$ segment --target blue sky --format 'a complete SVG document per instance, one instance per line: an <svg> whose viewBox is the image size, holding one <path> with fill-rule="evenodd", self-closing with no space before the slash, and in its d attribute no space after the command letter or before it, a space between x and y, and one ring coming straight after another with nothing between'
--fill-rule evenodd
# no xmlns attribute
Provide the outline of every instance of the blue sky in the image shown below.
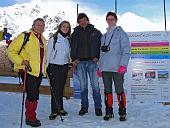
<svg viewBox="0 0 170 128"><path fill-rule="evenodd" d="M149 19L153 19L153 17L155 21L157 17L158 18L162 18L163 16L163 0L117 0L117 11L120 15L126 12L131 12L137 14L137 15L145 17ZM102 12L103 11L108 12L106 11L113 10L114 12L115 6L115 0L75 0L75 1L84 3L85 4L89 6L92 5L97 7L95 8L99 8L97 9ZM170 12L170 0L165 0L166 2L166 11L169 12ZM167 13L168 16L170 16L170 13Z"/></svg>
<svg viewBox="0 0 170 128"><path fill-rule="evenodd" d="M11 5L15 4L15 1L13 0L1 0L0 3L1 8L2 7Z"/></svg>
<svg viewBox="0 0 170 128"><path fill-rule="evenodd" d="M155 21L160 18L163 18L163 0L117 0L117 11L120 15L126 12L131 12L143 17L145 17L151 20L151 19ZM86 5L87 6L95 8L95 10L99 12L100 13L104 13L108 11L113 10L114 12L115 6L115 0L71 0L79 4L79 7ZM0 0L0 7L8 6L12 5L16 3L20 3L32 1L30 0ZM170 15L169 11L170 13L170 0L166 0L166 7L167 17L169 17ZM41 1L45 1L47 0L43 0ZM49 0L52 1L54 0Z"/></svg>

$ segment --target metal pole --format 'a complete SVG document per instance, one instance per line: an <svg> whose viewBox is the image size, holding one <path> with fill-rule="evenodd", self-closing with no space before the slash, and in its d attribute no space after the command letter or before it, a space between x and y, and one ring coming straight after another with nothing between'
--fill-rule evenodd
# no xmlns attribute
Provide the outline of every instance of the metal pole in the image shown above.
<svg viewBox="0 0 170 128"><path fill-rule="evenodd" d="M79 12L78 11L79 4L77 4L77 17Z"/></svg>
<svg viewBox="0 0 170 128"><path fill-rule="evenodd" d="M23 120L23 115L24 107L25 95L25 91L26 83L26 79L27 75L26 77L27 73L27 68L25 68L24 78L23 89L22 103L22 108L21 115L21 119L20 128L22 128Z"/></svg>
<svg viewBox="0 0 170 128"><path fill-rule="evenodd" d="M165 27L165 32L166 30L166 5L165 0L163 0L164 4L164 15Z"/></svg>
<svg viewBox="0 0 170 128"><path fill-rule="evenodd" d="M78 18L79 8L79 4L77 4L77 16ZM78 24L76 20L76 22L76 27Z"/></svg>
<svg viewBox="0 0 170 128"><path fill-rule="evenodd" d="M117 0L115 0L115 13L117 13Z"/></svg>

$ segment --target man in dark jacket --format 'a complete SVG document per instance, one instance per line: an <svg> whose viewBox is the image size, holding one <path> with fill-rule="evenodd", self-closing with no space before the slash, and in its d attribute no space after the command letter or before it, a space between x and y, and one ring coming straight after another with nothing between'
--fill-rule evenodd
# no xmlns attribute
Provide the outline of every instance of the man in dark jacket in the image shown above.
<svg viewBox="0 0 170 128"><path fill-rule="evenodd" d="M81 110L79 111L79 115L83 115L88 112L89 103L88 100L88 74L89 76L93 94L94 104L96 116L102 116L102 110L100 89L98 83L98 78L96 72L98 68L97 63L99 59L100 55L100 47L101 43L100 40L102 35L100 31L95 28L94 27L93 25L89 23L89 19L85 13L80 13L77 18L77 22L79 25L74 30L71 40L71 57L72 61L77 62L78 62L77 67L76 66L78 76L80 81L81 97Z"/></svg>

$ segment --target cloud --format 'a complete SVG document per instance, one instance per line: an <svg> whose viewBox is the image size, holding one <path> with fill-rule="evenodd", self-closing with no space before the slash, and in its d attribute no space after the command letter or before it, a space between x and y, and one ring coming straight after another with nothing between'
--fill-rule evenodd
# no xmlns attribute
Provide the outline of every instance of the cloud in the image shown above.
<svg viewBox="0 0 170 128"><path fill-rule="evenodd" d="M118 23L127 31L129 32L144 31L164 31L164 21L157 22L153 22L144 17L142 17L130 12L126 12L128 13L123 13L125 14L121 15L120 20ZM170 26L166 26L169 27L166 29L170 30ZM170 22L167 22L167 24L170 24Z"/></svg>

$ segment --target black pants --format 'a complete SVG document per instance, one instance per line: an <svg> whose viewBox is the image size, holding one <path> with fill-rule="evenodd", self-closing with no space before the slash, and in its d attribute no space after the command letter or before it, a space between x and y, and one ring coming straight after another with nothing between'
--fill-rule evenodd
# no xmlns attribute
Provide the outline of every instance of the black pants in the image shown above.
<svg viewBox="0 0 170 128"><path fill-rule="evenodd" d="M42 74L39 75L39 77L34 76L27 73L26 76L26 83L25 90L26 88L27 99L32 102L32 101L39 100L39 89L42 79ZM21 77L24 84L24 73L21 73Z"/></svg>
<svg viewBox="0 0 170 128"><path fill-rule="evenodd" d="M116 72L102 72L102 76L104 85L104 92L107 93L111 93L112 91L112 85L114 80L115 89L115 92L118 94L122 93L123 92L124 92L123 84L124 82L124 74L119 74Z"/></svg>
<svg viewBox="0 0 170 128"><path fill-rule="evenodd" d="M59 109L60 110L63 109L63 94L64 86L66 82L68 71L68 64L62 65L53 64L49 64L48 68L47 69L47 73L50 80L51 88L51 112L53 113L57 113Z"/></svg>

